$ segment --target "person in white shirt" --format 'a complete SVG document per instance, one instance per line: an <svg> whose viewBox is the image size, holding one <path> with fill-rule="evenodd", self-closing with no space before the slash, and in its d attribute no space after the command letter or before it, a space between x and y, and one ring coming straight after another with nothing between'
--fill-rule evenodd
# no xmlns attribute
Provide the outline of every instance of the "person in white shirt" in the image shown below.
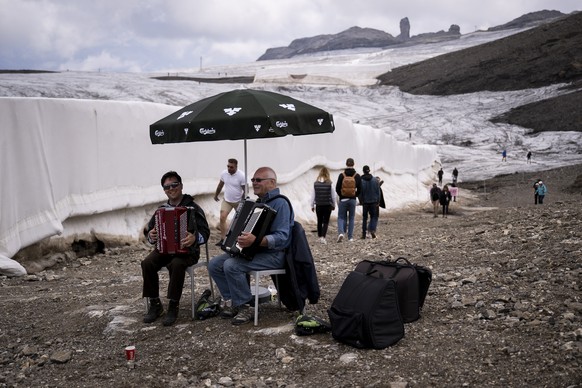
<svg viewBox="0 0 582 388"><path fill-rule="evenodd" d="M214 200L218 202L219 200L218 196L224 186L224 196L220 210L220 230L221 236L220 241L215 245L219 246L223 244L227 230L226 220L231 210L236 209L243 198L245 193L245 176L243 172L238 169L238 161L232 158L228 160L227 169L222 172L215 193Z"/></svg>

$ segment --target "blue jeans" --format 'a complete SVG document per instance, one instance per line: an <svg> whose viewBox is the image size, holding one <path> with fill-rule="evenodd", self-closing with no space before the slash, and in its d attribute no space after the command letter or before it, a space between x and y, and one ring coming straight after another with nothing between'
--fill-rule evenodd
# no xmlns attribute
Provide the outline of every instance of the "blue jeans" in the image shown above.
<svg viewBox="0 0 582 388"><path fill-rule="evenodd" d="M371 232L375 233L376 231L379 215L379 206L376 202L372 204L363 204L363 215L362 232L365 237L367 230ZM369 224L367 224L368 214L370 218Z"/></svg>
<svg viewBox="0 0 582 388"><path fill-rule="evenodd" d="M216 284L224 300L232 300L232 306L236 307L250 302L253 298L247 278L247 272L254 270L279 269L284 267L285 260L284 251L267 251L258 253L250 261L243 258L233 257L226 253L214 257L209 263L208 268L209 272Z"/></svg>
<svg viewBox="0 0 582 388"><path fill-rule="evenodd" d="M356 199L355 199L342 200L339 202L338 213L338 234L345 234L347 229L348 240L353 238L354 225L356 206ZM346 221L349 217L348 225L346 230Z"/></svg>

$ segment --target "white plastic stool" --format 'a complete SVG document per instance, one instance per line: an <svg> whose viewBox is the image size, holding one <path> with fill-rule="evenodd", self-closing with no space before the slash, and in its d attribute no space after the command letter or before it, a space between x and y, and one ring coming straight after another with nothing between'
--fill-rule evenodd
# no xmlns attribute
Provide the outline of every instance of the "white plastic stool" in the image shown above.
<svg viewBox="0 0 582 388"><path fill-rule="evenodd" d="M272 270L249 271L249 275L254 278L254 294L255 298L254 311L254 325L257 326L258 324L258 318L259 296L260 292L259 287L259 277L262 276L278 275L282 275L286 273L286 269L270 269ZM275 279L277 289L279 289L278 284L278 276L276 276ZM279 306L281 306L281 301L279 297Z"/></svg>

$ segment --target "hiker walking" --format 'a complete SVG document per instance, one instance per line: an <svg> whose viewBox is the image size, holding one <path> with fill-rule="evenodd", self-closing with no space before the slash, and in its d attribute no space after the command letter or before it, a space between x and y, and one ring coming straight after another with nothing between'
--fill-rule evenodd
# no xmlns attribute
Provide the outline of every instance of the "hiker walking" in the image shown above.
<svg viewBox="0 0 582 388"><path fill-rule="evenodd" d="M544 198L547 193L547 189L544 183L540 180L536 189L536 191L538 198L538 204L543 204L543 202Z"/></svg>
<svg viewBox="0 0 582 388"><path fill-rule="evenodd" d="M440 197L440 190L436 183L433 183L433 185L429 193L431 202L433 206L434 218L438 217L439 208L440 202L439 203Z"/></svg>
<svg viewBox="0 0 582 388"><path fill-rule="evenodd" d="M376 238L376 231L379 215L380 195L381 191L378 179L371 175L369 166L365 165L363 168L363 173L361 180L362 190L361 188L360 202L363 207L363 211L362 234L361 238L365 240L368 232L372 238ZM368 215L370 219L368 224Z"/></svg>
<svg viewBox="0 0 582 388"><path fill-rule="evenodd" d="M336 185L336 192L339 196L338 217L338 234L337 243L341 242L344 238L344 235L347 233L349 241L353 241L353 236L356 206L356 198L359 196L361 188L361 178L354 168L354 161L351 157L346 160L346 168L339 176Z"/></svg>

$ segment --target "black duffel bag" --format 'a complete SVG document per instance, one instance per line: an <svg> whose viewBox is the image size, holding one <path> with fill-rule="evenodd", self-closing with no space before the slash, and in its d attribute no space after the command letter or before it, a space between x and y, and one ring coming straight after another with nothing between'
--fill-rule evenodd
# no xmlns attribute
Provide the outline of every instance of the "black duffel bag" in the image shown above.
<svg viewBox="0 0 582 388"><path fill-rule="evenodd" d="M432 272L428 268L418 265L410 263L407 259L401 257L394 261L375 261L365 260L357 264L355 271L377 277L384 278L393 279L396 283L400 311L404 323L412 322L419 319L421 310L432 279Z"/></svg>

